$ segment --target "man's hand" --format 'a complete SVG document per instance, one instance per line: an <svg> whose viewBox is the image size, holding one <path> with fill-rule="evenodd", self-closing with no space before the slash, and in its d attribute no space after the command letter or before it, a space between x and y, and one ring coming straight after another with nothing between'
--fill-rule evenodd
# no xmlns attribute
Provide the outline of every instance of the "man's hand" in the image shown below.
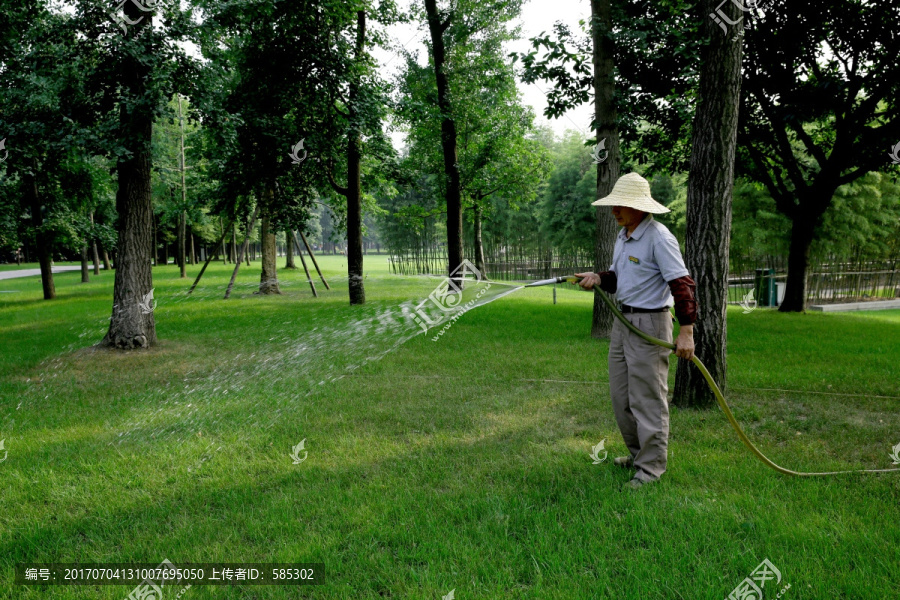
<svg viewBox="0 0 900 600"><path fill-rule="evenodd" d="M586 290L592 290L594 286L600 284L601 279L599 275L590 271L585 273L577 273L576 276L583 278L579 281L573 282L573 284L579 285Z"/></svg>
<svg viewBox="0 0 900 600"><path fill-rule="evenodd" d="M689 360L693 359L695 348L693 337L693 325L682 325L680 327L678 335L675 341L676 348L675 352L676 356Z"/></svg>

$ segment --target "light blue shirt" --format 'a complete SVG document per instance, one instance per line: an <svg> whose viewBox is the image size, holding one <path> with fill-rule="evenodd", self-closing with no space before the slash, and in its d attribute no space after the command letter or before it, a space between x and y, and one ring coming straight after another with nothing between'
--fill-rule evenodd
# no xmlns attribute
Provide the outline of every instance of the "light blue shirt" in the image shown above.
<svg viewBox="0 0 900 600"><path fill-rule="evenodd" d="M617 236L614 251L613 262L609 270L615 272L617 277L616 299L620 303L639 308L651 309L674 305L674 301L667 282L688 275L676 238L665 226L654 220L652 214L648 214L632 233L630 237L626 237L626 228L622 227Z"/></svg>

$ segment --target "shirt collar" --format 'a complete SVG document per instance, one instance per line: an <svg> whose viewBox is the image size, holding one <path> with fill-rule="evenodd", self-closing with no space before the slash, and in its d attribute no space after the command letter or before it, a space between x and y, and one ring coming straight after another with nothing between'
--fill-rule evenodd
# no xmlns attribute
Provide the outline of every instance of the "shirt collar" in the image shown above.
<svg viewBox="0 0 900 600"><path fill-rule="evenodd" d="M649 212L639 225L632 233L630 237L626 237L626 228L624 227L620 229L618 236L621 239L626 241L630 239L638 240L643 234L653 220L653 215Z"/></svg>

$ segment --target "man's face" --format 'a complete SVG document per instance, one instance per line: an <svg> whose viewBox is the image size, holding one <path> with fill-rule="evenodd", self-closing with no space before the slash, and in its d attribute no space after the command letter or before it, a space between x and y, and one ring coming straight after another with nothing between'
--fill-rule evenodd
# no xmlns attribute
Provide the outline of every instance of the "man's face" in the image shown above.
<svg viewBox="0 0 900 600"><path fill-rule="evenodd" d="M612 213L619 226L623 226L630 230L636 227L643 219L647 213L630 207L620 206L612 206Z"/></svg>

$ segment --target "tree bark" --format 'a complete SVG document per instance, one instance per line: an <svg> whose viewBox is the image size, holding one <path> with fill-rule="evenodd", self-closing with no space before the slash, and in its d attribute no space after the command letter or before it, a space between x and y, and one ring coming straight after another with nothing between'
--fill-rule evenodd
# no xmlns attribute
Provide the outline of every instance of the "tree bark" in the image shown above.
<svg viewBox="0 0 900 600"><path fill-rule="evenodd" d="M99 275L99 256L97 243L96 238L92 238L92 253L94 274L95 276ZM93 212L90 216L90 221L93 229L94 221Z"/></svg>
<svg viewBox="0 0 900 600"><path fill-rule="evenodd" d="M719 0L705 0L699 5L702 21L701 34L710 40L701 53L701 60L698 104L693 124L691 157L687 201L686 265L697 285L698 318L693 328L696 354L705 365L721 390L726 390L726 358L728 267L735 155L741 79L742 37L729 39L709 16L717 11ZM680 407L708 407L714 404L715 399L705 379L691 362L679 358L673 402ZM721 6L733 22L742 16L740 7L734 2Z"/></svg>
<svg viewBox="0 0 900 600"><path fill-rule="evenodd" d="M441 139L446 186L446 218L448 265L448 276L452 274L463 263L462 238L462 210L460 174L458 169L457 142L457 133L449 93L449 83L446 71L446 51L443 35L450 24L450 16L442 22L435 0L425 0L428 25L432 42L432 50L438 97L438 103L442 117L441 124ZM460 290L464 286L462 277L454 280Z"/></svg>
<svg viewBox="0 0 900 600"><path fill-rule="evenodd" d="M180 278L186 278L186 264L187 260L186 251L186 211L181 212L178 228L178 243L177 256L179 264L180 274Z"/></svg>
<svg viewBox="0 0 900 600"><path fill-rule="evenodd" d="M25 185L26 193L30 194L30 203L33 223L36 231L35 242L41 273L41 278L44 300L50 300L56 297L52 268L52 247L47 235L42 231L43 219L41 203L36 180L33 175L27 175Z"/></svg>
<svg viewBox="0 0 900 600"><path fill-rule="evenodd" d="M151 145L153 114L152 107L138 103L124 102L120 102L120 137L131 151L130 158L120 158L117 163L118 185L116 200L118 216L118 244L116 250L112 315L109 328L102 344L118 348L149 347L156 342L155 322L150 297L153 288L150 258L152 238L151 165ZM137 99L145 94L149 68L137 57L124 56L120 61L121 69L119 81L124 90L123 94ZM130 20L136 20L143 15L133 3L126 3L123 8ZM129 36L138 36L149 23L148 18L128 31Z"/></svg>
<svg viewBox="0 0 900 600"><path fill-rule="evenodd" d="M86 241L82 246L81 253L81 283L89 283L89 268L88 249L88 245Z"/></svg>
<svg viewBox="0 0 900 600"><path fill-rule="evenodd" d="M107 250L104 248L102 251L102 258L104 267L103 267L105 271L107 271L111 270L111 266L109 256Z"/></svg>
<svg viewBox="0 0 900 600"><path fill-rule="evenodd" d="M293 235L290 229L285 231L286 239L285 254L286 258L285 269L297 269L294 257L294 248Z"/></svg>
<svg viewBox="0 0 900 600"><path fill-rule="evenodd" d="M264 208L262 219L261 236L261 249L262 267L259 291L260 294L281 294L277 278L277 269L276 242L275 231L271 229L271 225L267 210ZM270 202L274 194L274 190L270 187L267 192Z"/></svg>
<svg viewBox="0 0 900 600"><path fill-rule="evenodd" d="M363 275L361 173L360 134L359 129L357 103L359 92L359 79L357 78L351 82L349 90L349 104L352 124L348 136L348 148L347 152L348 168L347 193L347 244L349 299L351 305L361 305L365 303L365 295ZM356 61L358 65L362 64L366 29L366 11L357 11Z"/></svg>
<svg viewBox="0 0 900 600"><path fill-rule="evenodd" d="M805 310L807 290L807 274L809 263L809 255L810 247L814 237L815 224L810 216L800 214L792 222L788 261L788 274L783 301L779 307L779 312L801 312Z"/></svg>
<svg viewBox="0 0 900 600"><path fill-rule="evenodd" d="M482 235L482 223L483 211L481 205L476 201L474 208L474 215L473 232L474 242L475 266L483 278L487 278L485 265L483 244Z"/></svg>
<svg viewBox="0 0 900 600"><path fill-rule="evenodd" d="M605 142L607 152L606 159L597 165L597 183L596 198L600 199L610 194L619 176L620 167L619 140L617 122L617 111L614 100L615 90L614 40L612 34L611 0L591 0L596 135L598 144ZM595 211L595 245L594 268L595 272L607 270L612 262L617 226L609 207L597 207ZM592 316L591 337L597 339L609 339L614 316L595 290Z"/></svg>

